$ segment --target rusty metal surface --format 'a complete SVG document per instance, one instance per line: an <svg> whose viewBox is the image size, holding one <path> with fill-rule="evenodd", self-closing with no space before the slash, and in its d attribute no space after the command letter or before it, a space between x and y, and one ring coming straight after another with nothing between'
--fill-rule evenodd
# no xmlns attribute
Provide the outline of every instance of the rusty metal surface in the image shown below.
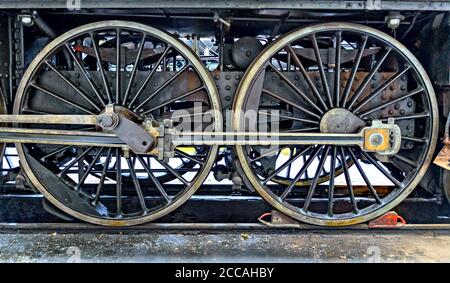
<svg viewBox="0 0 450 283"><path fill-rule="evenodd" d="M149 231L142 233L73 233L44 232L27 234L9 233L0 234L0 262L273 262L450 262L450 233L446 231L400 231L394 232L380 231L367 233L367 231L302 231L298 232L280 231L265 232L241 229L233 231L204 231L200 233L188 231L169 231L165 232Z"/></svg>

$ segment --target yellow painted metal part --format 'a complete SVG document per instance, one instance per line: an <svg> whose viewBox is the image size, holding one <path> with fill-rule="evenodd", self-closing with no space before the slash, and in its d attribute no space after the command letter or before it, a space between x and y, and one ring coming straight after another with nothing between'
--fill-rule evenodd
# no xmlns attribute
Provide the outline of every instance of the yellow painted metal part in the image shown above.
<svg viewBox="0 0 450 283"><path fill-rule="evenodd" d="M371 152L378 151L384 151L389 149L390 147L390 130L386 128L372 128L374 129L369 129L365 130L364 135L364 149ZM374 144L371 140L373 135L379 135L383 138L382 139L381 143L377 144Z"/></svg>

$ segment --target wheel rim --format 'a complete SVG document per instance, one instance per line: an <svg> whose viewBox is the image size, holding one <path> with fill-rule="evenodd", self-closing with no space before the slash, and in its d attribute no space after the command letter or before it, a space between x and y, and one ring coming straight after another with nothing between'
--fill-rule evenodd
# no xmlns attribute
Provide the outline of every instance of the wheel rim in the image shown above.
<svg viewBox="0 0 450 283"><path fill-rule="evenodd" d="M350 109L363 118L368 125L372 119L380 118L386 122L388 117L395 117L395 124L416 120L412 132L404 131L405 125L401 125L402 131L402 148L397 155L381 162L376 155L366 153L352 147L314 146L308 149L304 148L306 157L311 157L313 176L318 179L323 167L333 168L352 161L355 172L359 173L367 187L366 198L370 200L365 206L352 190L353 174L344 168L344 190L348 192L340 197L334 195L337 187L334 183L335 176L331 172L331 180L326 186L318 187L318 180L308 187L296 187L294 181L304 176L301 169L310 170L311 165L298 163L297 174L293 174L289 184L275 190L275 186L263 181L267 176L258 175L250 157L252 151L252 147L236 146L236 152L248 183L254 187L262 197L277 209L294 218L313 224L331 226L349 225L363 222L383 214L398 204L414 189L429 166L437 140L438 118L436 98L430 81L423 68L417 60L403 45L393 38L375 29L360 25L343 23L328 23L306 27L289 33L281 37L267 47L255 60L247 71L238 89L234 105L233 129L237 131L249 130L242 122L245 110L261 110L263 100L277 100L277 107L283 104L295 107L301 106L304 116L291 114L295 118L316 120L320 124L325 113L334 108ZM375 196L379 193L377 187L373 187L362 165L362 159L386 178L391 183L385 195ZM296 95L295 100L280 92L265 91L271 84L266 82L267 73L281 80L283 75L288 79L283 81L285 88ZM386 82L397 76L391 85L401 80L404 75L407 79L405 90L392 92L394 97L381 100L380 95L387 93L386 88L374 95ZM306 71L314 70L318 80L313 82L313 88L307 81L294 57L295 54ZM354 64L356 77L359 70L368 69L354 89L346 84L351 78ZM332 66L326 66L322 59L322 48L334 49ZM400 97L404 98L398 101L406 104L412 100L413 104L408 113L395 107L395 102L387 105L383 103L393 101ZM381 71L391 73L369 89L372 81L371 73L375 69L373 76L379 76ZM302 123L293 129L298 131L321 132L316 129L307 129L307 123ZM376 62L368 61L368 68L363 65L368 56L376 57ZM353 54L353 59L344 59L349 49ZM322 200L322 208L315 204L316 200ZM423 88L423 91L415 93L412 88ZM340 85L337 89L333 87L333 81ZM279 66L272 66L276 61L281 61ZM359 86L364 86L367 77L367 85L358 91ZM382 104L387 107L381 109L375 109ZM371 50L363 52L358 56L358 50L367 50ZM302 188L305 192L303 196L299 192ZM287 68L289 60L294 63ZM321 156L324 162L314 156ZM359 67L356 63L361 56ZM391 108L395 110L393 114L389 112ZM416 160L410 159L415 154ZM328 73L337 69L341 71ZM363 43L367 35L367 43Z"/></svg>
<svg viewBox="0 0 450 283"><path fill-rule="evenodd" d="M121 21L105 21L82 26L68 32L54 40L42 50L27 69L19 86L14 107L14 114L97 114L103 111L105 104L123 105L124 110L141 117L151 117L159 122L184 105L195 107L194 103L199 103L203 109L212 113L211 123L214 129L221 130L220 105L216 88L211 77L198 58L189 48L176 38L157 29L137 23ZM16 144L20 160L34 186L52 203L65 212L77 218L96 224L112 226L137 225L162 217L184 203L200 186L211 170L218 150L217 146L197 148L176 148L175 157L161 162L151 155L138 155L132 152L128 154L121 149L67 146L50 147L41 145L26 145ZM54 83L44 85L44 72L63 86L77 95L72 97L66 92L57 91ZM74 74L70 74L69 64L58 64L68 55L72 60ZM191 82L180 96L179 82L184 79ZM131 54L126 46L135 41L139 43ZM166 190L170 181L175 182L174 191ZM106 53L112 46L116 47L114 54ZM134 55L130 60L121 52ZM89 132L96 129L81 129ZM50 107L56 101L56 107ZM43 104L44 98L49 100ZM94 76L92 70L97 71ZM93 178L97 180L86 181Z"/></svg>

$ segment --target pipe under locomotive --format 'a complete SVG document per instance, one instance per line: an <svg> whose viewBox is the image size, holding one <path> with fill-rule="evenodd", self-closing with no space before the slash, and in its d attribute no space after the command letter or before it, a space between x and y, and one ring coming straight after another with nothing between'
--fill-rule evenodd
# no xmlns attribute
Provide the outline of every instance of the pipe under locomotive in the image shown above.
<svg viewBox="0 0 450 283"><path fill-rule="evenodd" d="M197 193L214 198L219 195L262 198L275 209L298 221L325 226L345 226L370 221L394 209L408 197L417 197L434 202L439 207L450 203L450 141L449 137L450 63L450 2L438 1L422 4L415 1L284 1L280 3L264 1L60 1L0 1L0 111L1 193L17 192L42 194L46 208L52 213L106 226L130 226L157 220L175 211Z"/></svg>

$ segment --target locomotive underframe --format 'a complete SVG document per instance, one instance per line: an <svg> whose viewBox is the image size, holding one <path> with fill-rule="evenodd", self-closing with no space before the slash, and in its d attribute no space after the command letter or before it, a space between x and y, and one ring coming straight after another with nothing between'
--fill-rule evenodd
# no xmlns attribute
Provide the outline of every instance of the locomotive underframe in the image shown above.
<svg viewBox="0 0 450 283"><path fill-rule="evenodd" d="M405 45L415 51L430 75L440 102L439 110L442 114L443 129L449 108L450 67L449 18L450 5L447 1L420 3L413 1L283 1L281 4L257 1L211 1L206 4L196 0L186 8L184 1L152 1L151 3L110 1L81 2L81 7L68 5L66 1L23 1L5 2L1 1L0 6L4 15L0 20L0 68L1 94L5 101L6 107L10 113L17 87L24 72L34 55L49 41L48 32L35 26L25 27L22 17L37 12L54 31L58 35L74 27L100 19L129 19L156 26L169 31L175 32L181 37L187 35L191 38L214 37L222 51L230 47L230 39L247 35L269 34L273 38L297 26L330 20L341 20L362 23L387 30L385 18L393 10L409 14L408 19L402 21L397 32ZM236 89L243 75L243 70L228 69L229 58L219 57L219 70L211 73L217 86L224 111L231 108ZM442 204L449 193L448 172L431 166L414 194ZM7 192L33 188L20 168L14 168L7 174L2 176L2 188ZM234 184L228 188L228 193L248 194L248 189L240 180L235 180ZM214 175L221 175L231 179L237 175L233 170L226 170L222 167L217 167ZM158 73L155 79L161 83L172 73ZM280 89L280 78L270 81L273 89ZM408 110L406 103L399 108L392 108L393 111ZM403 130L414 128L405 123L399 125ZM384 82L380 80L372 84L374 90ZM56 78L44 78L50 84L55 83ZM412 146L403 140L402 147L407 148ZM17 186L13 187L6 182L16 181ZM79 86L87 83L80 79ZM63 25L54 23L61 23L61 19L66 19ZM122 85L127 85L124 76ZM178 84L173 87L178 89L182 84ZM161 101L170 98L161 96ZM367 74L358 73L362 78ZM317 75L311 72L311 77ZM396 88L401 89L401 84Z"/></svg>

